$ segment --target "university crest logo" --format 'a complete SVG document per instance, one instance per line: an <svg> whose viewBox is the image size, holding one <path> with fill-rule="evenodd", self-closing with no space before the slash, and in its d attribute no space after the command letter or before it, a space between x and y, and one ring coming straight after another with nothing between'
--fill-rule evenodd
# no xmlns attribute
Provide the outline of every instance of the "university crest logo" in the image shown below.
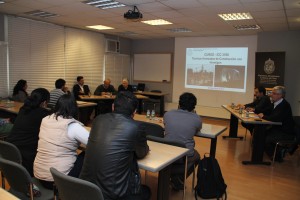
<svg viewBox="0 0 300 200"><path fill-rule="evenodd" d="M267 74L272 74L275 70L275 65L274 61L269 58L269 59L265 61L264 68L264 72Z"/></svg>

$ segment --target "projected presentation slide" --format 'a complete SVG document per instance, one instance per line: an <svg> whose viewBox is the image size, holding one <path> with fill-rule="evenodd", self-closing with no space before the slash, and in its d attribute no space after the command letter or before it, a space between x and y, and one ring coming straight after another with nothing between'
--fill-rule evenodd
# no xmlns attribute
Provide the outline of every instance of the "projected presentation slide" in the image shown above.
<svg viewBox="0 0 300 200"><path fill-rule="evenodd" d="M200 89L217 90L239 92L245 92L246 88L246 84L248 55L248 48L186 48L186 63L185 70L186 68L185 79L185 87L188 88Z"/></svg>

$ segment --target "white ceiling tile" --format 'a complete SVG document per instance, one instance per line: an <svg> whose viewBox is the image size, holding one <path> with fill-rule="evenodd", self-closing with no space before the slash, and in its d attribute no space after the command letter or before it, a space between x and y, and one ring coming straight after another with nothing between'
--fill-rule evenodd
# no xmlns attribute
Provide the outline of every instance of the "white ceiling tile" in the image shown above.
<svg viewBox="0 0 300 200"><path fill-rule="evenodd" d="M250 12L255 11L266 11L279 10L283 10L284 8L281 0L277 0L275 1L260 2L254 3L243 3L244 7L250 11Z"/></svg>

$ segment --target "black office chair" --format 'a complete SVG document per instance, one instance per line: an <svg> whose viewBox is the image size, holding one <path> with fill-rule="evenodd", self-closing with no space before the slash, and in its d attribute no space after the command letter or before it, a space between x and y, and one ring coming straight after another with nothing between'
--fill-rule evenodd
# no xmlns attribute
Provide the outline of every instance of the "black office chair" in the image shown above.
<svg viewBox="0 0 300 200"><path fill-rule="evenodd" d="M137 91L144 91L145 89L145 83L138 83L137 87Z"/></svg>
<svg viewBox="0 0 300 200"><path fill-rule="evenodd" d="M300 127L295 120L295 116L294 118L295 124L294 130L295 134L295 138L294 139L286 140L281 140L276 142L274 151L273 155L272 164L274 165L277 152L277 151L279 148L280 147L286 150L292 155L294 152L298 147L300 143Z"/></svg>
<svg viewBox="0 0 300 200"><path fill-rule="evenodd" d="M104 200L102 193L102 192L98 186L90 182L69 176L66 175L56 170L56 169L52 167L51 166L50 171L54 179L54 181L59 193L59 198L63 200Z"/></svg>
<svg viewBox="0 0 300 200"><path fill-rule="evenodd" d="M172 145L174 146L186 148L185 144L179 141L170 140L165 138L157 137L150 135L148 135L147 138L148 140L166 144ZM185 157L184 157L181 159L172 164L171 173L172 174L184 174ZM198 161L194 162L196 163L188 163L187 167L187 171L186 178L188 178L190 174L194 173L193 174L192 185L192 190L194 189L195 179L195 170L198 164ZM184 189L184 195L185 193L185 187ZM186 181L185 179L184 181Z"/></svg>
<svg viewBox="0 0 300 200"><path fill-rule="evenodd" d="M149 135L158 137L163 138L164 136L164 128L161 126L160 125L148 122L138 121L138 122L142 123L145 129L146 134L147 136Z"/></svg>
<svg viewBox="0 0 300 200"><path fill-rule="evenodd" d="M160 111L160 97L151 96L151 98L147 99L146 98L143 102L144 104L144 113L147 110L155 110L156 113L159 113ZM158 93L162 93L162 91L160 90L152 90L149 92Z"/></svg>
<svg viewBox="0 0 300 200"><path fill-rule="evenodd" d="M18 148L13 144L8 142L2 141L0 141L0 157L1 157L8 160L21 164L22 162L22 157L20 152ZM2 172L1 174L2 184L2 188L5 189L5 178Z"/></svg>
<svg viewBox="0 0 300 200"><path fill-rule="evenodd" d="M54 195L53 190L49 190L44 188L37 179L31 177L27 170L20 164L12 161L1 158L0 159L0 168L10 186L10 188L9 192L21 199L23 200L25 199L29 199L31 200L36 199L49 200L54 198ZM39 188L41 195L40 197L34 197L33 187L33 183L34 184Z"/></svg>

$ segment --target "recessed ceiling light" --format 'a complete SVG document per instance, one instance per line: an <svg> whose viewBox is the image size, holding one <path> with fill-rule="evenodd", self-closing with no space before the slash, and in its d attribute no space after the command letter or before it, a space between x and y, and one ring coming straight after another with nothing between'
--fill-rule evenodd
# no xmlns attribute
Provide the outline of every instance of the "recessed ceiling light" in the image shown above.
<svg viewBox="0 0 300 200"><path fill-rule="evenodd" d="M92 29L102 30L105 30L114 29L114 28L102 25L94 25L92 26L85 26Z"/></svg>
<svg viewBox="0 0 300 200"><path fill-rule="evenodd" d="M226 21L233 20L240 20L253 19L253 18L250 13L229 13L227 14L218 14L218 16L222 18L222 19Z"/></svg>
<svg viewBox="0 0 300 200"><path fill-rule="evenodd" d="M127 6L117 1L113 0L88 0L86 1L81 2L84 3L88 5L89 5L99 8L103 9L107 9L120 7Z"/></svg>
<svg viewBox="0 0 300 200"><path fill-rule="evenodd" d="M4 4L5 2L0 0L0 4Z"/></svg>
<svg viewBox="0 0 300 200"><path fill-rule="evenodd" d="M23 13L25 14L38 17L44 18L55 17L59 16L59 15L52 13L47 12L45 11L39 10L36 10L32 11Z"/></svg>
<svg viewBox="0 0 300 200"><path fill-rule="evenodd" d="M258 25L234 25L233 27L237 29L238 30L251 30L260 29L260 26Z"/></svg>
<svg viewBox="0 0 300 200"><path fill-rule="evenodd" d="M157 19L155 20L151 20L141 21L141 22L151 25L166 25L173 24L171 22L161 19Z"/></svg>
<svg viewBox="0 0 300 200"><path fill-rule="evenodd" d="M185 28L175 28L171 29L167 29L170 31L175 33L186 32L193 32L189 29Z"/></svg>

